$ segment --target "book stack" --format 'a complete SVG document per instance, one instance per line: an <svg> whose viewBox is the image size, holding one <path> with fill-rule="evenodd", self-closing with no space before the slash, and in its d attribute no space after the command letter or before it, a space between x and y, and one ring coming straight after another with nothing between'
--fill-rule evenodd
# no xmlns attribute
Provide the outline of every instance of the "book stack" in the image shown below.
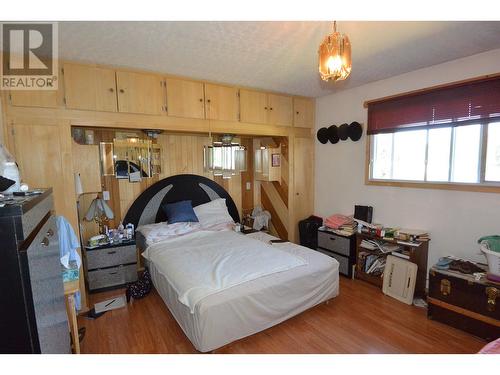
<svg viewBox="0 0 500 375"><path fill-rule="evenodd" d="M339 227L337 230L338 231L345 235L350 236L354 234L357 230L357 225L355 221L354 220L352 221L344 224L340 226Z"/></svg>
<svg viewBox="0 0 500 375"><path fill-rule="evenodd" d="M430 236L428 232L422 230L414 229L400 229L397 233L397 239L402 241L419 242L426 242L430 240Z"/></svg>
<svg viewBox="0 0 500 375"><path fill-rule="evenodd" d="M384 271L386 262L386 258L378 255L365 253L364 258L363 271L367 274L374 276L382 275Z"/></svg>

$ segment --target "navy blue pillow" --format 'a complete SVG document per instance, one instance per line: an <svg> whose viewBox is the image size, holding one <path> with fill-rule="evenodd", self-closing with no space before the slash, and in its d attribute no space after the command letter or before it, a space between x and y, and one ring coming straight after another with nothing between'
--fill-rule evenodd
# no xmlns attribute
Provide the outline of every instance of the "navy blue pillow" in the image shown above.
<svg viewBox="0 0 500 375"><path fill-rule="evenodd" d="M162 205L162 208L167 218L168 223L171 224L181 222L197 222L199 221L193 209L191 200L183 201L172 203Z"/></svg>

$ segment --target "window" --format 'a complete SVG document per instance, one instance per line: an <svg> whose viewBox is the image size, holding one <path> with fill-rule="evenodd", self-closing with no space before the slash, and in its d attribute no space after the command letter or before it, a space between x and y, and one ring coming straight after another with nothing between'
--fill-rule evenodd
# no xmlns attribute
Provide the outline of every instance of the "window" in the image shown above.
<svg viewBox="0 0 500 375"><path fill-rule="evenodd" d="M483 124L474 124L461 126L401 131L390 133L384 133L372 135L370 180L386 180L441 183L492 184L500 184L500 122Z"/></svg>
<svg viewBox="0 0 500 375"><path fill-rule="evenodd" d="M421 187L429 183L438 188L500 192L500 74L408 93L367 102L368 112L368 120L367 133L370 137L369 167L367 171L367 178L375 184L386 184L404 186Z"/></svg>

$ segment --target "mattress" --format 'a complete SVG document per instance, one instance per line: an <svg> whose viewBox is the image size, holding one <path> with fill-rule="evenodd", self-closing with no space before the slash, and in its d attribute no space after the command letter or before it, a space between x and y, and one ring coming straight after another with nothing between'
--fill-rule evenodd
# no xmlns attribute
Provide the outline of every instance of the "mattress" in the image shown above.
<svg viewBox="0 0 500 375"><path fill-rule="evenodd" d="M191 313L189 307L181 303L174 289L160 272L153 262L148 263L153 282L155 287L179 325L198 351L203 352L211 351L234 341L261 331L292 317L322 302L337 296L339 291L338 264L336 260L316 251L290 243L275 243L276 247L307 260L307 265L255 279L206 297L198 303L195 312ZM263 241L275 238L259 232L248 236Z"/></svg>

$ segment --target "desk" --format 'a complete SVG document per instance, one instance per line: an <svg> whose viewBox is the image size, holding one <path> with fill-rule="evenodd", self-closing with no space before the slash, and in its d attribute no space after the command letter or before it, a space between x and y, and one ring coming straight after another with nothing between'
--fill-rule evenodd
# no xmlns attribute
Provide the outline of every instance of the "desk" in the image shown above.
<svg viewBox="0 0 500 375"><path fill-rule="evenodd" d="M64 282L64 289L65 299L70 331L73 342L73 348L75 354L80 354L80 349L78 328L74 294L79 291L79 279L67 282Z"/></svg>

